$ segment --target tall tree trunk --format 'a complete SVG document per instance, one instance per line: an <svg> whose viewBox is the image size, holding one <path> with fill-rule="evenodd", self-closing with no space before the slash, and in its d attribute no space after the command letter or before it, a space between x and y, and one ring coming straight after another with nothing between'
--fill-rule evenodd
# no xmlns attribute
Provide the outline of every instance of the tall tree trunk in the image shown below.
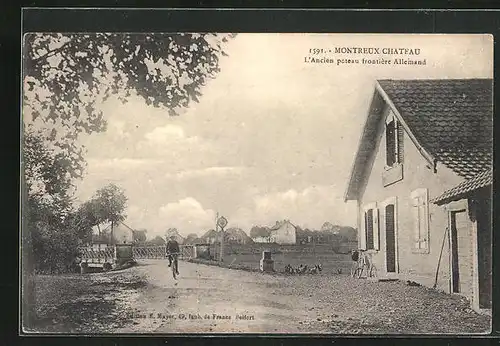
<svg viewBox="0 0 500 346"><path fill-rule="evenodd" d="M26 181L24 161L23 159L21 169L21 211L21 272L21 301L21 318L23 331L28 331L33 330L36 314L35 306L36 302L35 287L35 268L33 247L32 230L35 225L31 223L29 216L31 211L29 209L27 185Z"/></svg>

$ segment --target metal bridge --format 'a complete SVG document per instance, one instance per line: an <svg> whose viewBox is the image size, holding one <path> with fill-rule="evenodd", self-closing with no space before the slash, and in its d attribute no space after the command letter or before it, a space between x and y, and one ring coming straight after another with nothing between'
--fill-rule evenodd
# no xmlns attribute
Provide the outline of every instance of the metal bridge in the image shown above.
<svg viewBox="0 0 500 346"><path fill-rule="evenodd" d="M115 246L109 246L102 249L95 249L87 247L81 247L79 250L81 258L86 261L100 263L111 262L122 256L118 255ZM143 245L139 246L131 245L132 253L132 259L166 259L167 250L165 245L161 246L145 246ZM180 252L179 259L188 260L195 257L195 249L194 245L180 245ZM129 250L130 246L128 246ZM130 254L128 258L130 258Z"/></svg>
<svg viewBox="0 0 500 346"><path fill-rule="evenodd" d="M132 247L133 259L165 259L167 254L167 250L165 245L159 246L134 246ZM195 257L195 249L194 245L180 245L180 252L179 259L186 260L191 259Z"/></svg>

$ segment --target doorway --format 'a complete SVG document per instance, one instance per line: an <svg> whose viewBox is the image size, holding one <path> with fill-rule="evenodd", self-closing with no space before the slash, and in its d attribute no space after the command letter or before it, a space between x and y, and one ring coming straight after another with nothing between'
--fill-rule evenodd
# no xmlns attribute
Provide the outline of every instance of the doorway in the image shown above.
<svg viewBox="0 0 500 346"><path fill-rule="evenodd" d="M396 248L395 225L395 204L389 204L385 206L385 224L386 246L386 269L387 273L396 273Z"/></svg>
<svg viewBox="0 0 500 346"><path fill-rule="evenodd" d="M491 216L492 218L491 190L488 190L481 193L476 200L476 211L477 231L478 263L479 297L479 308L490 309L492 302L492 225Z"/></svg>
<svg viewBox="0 0 500 346"><path fill-rule="evenodd" d="M468 218L468 212L464 209L462 210L450 211L450 228L451 280L451 291L454 293L459 293L467 297L472 298L473 294L473 253L472 228Z"/></svg>

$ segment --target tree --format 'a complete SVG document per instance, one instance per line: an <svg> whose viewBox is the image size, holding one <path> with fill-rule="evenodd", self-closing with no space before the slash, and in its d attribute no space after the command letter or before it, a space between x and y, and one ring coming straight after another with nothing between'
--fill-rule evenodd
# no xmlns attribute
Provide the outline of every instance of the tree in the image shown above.
<svg viewBox="0 0 500 346"><path fill-rule="evenodd" d="M133 241L137 243L142 243L146 242L147 236L146 238L147 230L145 229L141 229L137 230L133 230Z"/></svg>
<svg viewBox="0 0 500 346"><path fill-rule="evenodd" d="M223 45L235 35L203 34L79 34L31 33L24 36L23 69L23 90L24 146L29 150L24 150L24 178L27 185L27 198L36 198L32 192L32 186L43 183L47 199L53 200L53 211L57 213L69 211L68 204L61 208L57 203L65 202L61 192L70 194L71 181L82 177L85 169L84 148L77 145L76 139L83 132L88 133L104 131L107 125L98 105L115 93L124 103L132 93L142 96L148 104L166 108L173 116L182 107L186 107L192 100L198 101L202 86L219 71L219 57L224 54Z"/></svg>
<svg viewBox="0 0 500 346"><path fill-rule="evenodd" d="M125 216L124 212L126 207L127 198L123 190L113 183L111 183L96 191L93 197L82 205L81 208L84 212L83 212L87 218L87 222L93 226L97 226L99 233L99 237L101 234L100 224L111 222L112 226L117 222L125 220Z"/></svg>
<svg viewBox="0 0 500 346"><path fill-rule="evenodd" d="M72 209L70 196L71 178L68 173L70 163L66 159L62 153L57 153L44 145L43 138L40 133L30 129L25 131L22 161L23 166L26 179L25 181L27 193L31 207L27 210L31 210L36 214L40 208L51 208L54 212L54 216L63 219L66 214ZM31 215L31 217L36 219L36 215Z"/></svg>
<svg viewBox="0 0 500 346"><path fill-rule="evenodd" d="M197 238L198 240L198 235L194 233L191 233L186 236L188 237L186 237L184 242L187 244L192 244Z"/></svg>
<svg viewBox="0 0 500 346"><path fill-rule="evenodd" d="M95 207L99 223L110 222L116 222L125 220L125 216L124 212L126 207L127 198L124 193L123 189L112 183L111 183L97 191L92 200L95 205Z"/></svg>
<svg viewBox="0 0 500 346"><path fill-rule="evenodd" d="M187 107L191 101L198 102L201 95L201 89L208 79L215 77L219 70L219 57L224 54L223 45L235 35L206 34L131 34L109 33L81 34L31 33L24 37L23 71L24 87L23 99L24 103L23 112L25 117L33 121L40 120L45 126L45 137L50 144L62 150L75 166L71 172L76 178L83 173L83 149L75 145L75 140L81 132L91 133L105 130L107 124L98 105L114 94L124 103L131 94L136 94L155 107L163 107L172 115L176 115L181 107Z"/></svg>
<svg viewBox="0 0 500 346"><path fill-rule="evenodd" d="M321 230L323 232L332 232L334 231L334 227L331 223L327 221L328 222L326 222L322 225Z"/></svg>
<svg viewBox="0 0 500 346"><path fill-rule="evenodd" d="M168 241L172 236L176 238L175 239L179 244L183 244L184 242L184 238L182 237L177 229L178 228L168 228L166 232L165 233L165 237Z"/></svg>
<svg viewBox="0 0 500 346"><path fill-rule="evenodd" d="M250 231L250 236L251 238L262 237L269 237L271 234L271 232L269 228L264 226L253 226Z"/></svg>
<svg viewBox="0 0 500 346"><path fill-rule="evenodd" d="M340 228L340 230L339 235L347 241L356 241L357 239L357 231L355 228L348 226L344 226Z"/></svg>
<svg viewBox="0 0 500 346"><path fill-rule="evenodd" d="M166 108L172 116L192 101L198 101L202 86L219 71L219 57L225 54L221 46L235 35L193 34L52 34L35 33L24 36L23 55L23 125L22 178L23 214L22 233L23 255L23 281L30 287L25 287L26 301L33 302L33 282L30 276L34 269L36 259L33 252L33 233L40 224L38 219L52 219L51 229L65 229L64 221L72 210L71 204L72 180L83 177L85 168L84 149L75 141L82 132L89 134L106 130L106 122L98 105L114 94L124 103L133 92L144 98L148 104ZM23 307L23 316L31 316L33 304L27 302L28 310Z"/></svg>
<svg viewBox="0 0 500 346"><path fill-rule="evenodd" d="M150 245L154 245L158 246L165 245L166 243L164 239L160 236L156 236L156 237L152 239L147 241L147 244Z"/></svg>

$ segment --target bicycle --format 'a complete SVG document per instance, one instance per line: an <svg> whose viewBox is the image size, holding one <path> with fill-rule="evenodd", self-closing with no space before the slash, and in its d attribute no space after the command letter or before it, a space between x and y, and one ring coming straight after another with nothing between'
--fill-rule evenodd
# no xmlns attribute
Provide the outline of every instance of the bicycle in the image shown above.
<svg viewBox="0 0 500 346"><path fill-rule="evenodd" d="M166 254L167 258L171 256L172 257L171 261L171 265L173 277L176 281L177 277L178 269L178 258L177 258L180 253L176 252L177 253L168 253Z"/></svg>
<svg viewBox="0 0 500 346"><path fill-rule="evenodd" d="M370 254L367 253L366 250L358 250L352 252L352 258L354 262L351 269L351 277L360 279L364 272L367 278L374 278L378 277L378 272L376 266L374 265Z"/></svg>

